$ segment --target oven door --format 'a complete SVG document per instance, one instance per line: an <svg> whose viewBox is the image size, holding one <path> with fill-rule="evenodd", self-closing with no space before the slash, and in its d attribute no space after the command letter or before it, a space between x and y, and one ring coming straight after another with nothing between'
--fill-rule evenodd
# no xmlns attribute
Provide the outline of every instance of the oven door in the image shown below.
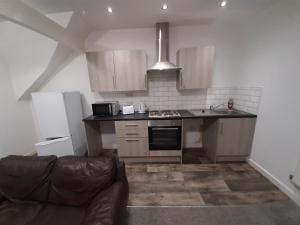
<svg viewBox="0 0 300 225"><path fill-rule="evenodd" d="M149 137L149 149L150 151L157 150L181 150L181 137L182 127L180 126L151 126L153 127L148 127Z"/></svg>

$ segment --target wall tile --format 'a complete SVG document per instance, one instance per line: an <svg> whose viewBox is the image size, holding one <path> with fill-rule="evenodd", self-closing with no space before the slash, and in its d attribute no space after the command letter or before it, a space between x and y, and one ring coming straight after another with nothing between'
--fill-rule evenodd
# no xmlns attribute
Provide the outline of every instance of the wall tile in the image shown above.
<svg viewBox="0 0 300 225"><path fill-rule="evenodd" d="M197 109L207 108L211 105L225 104L221 107L227 107L227 103L230 98L233 98L235 103L235 108L241 110L256 114L258 113L262 91L262 87L213 87L208 89L187 91L178 91L176 87L176 76L167 74L163 76L157 75L151 75L149 78L148 87L148 91L143 92L125 93L112 93L96 94L95 97L97 101L118 101L122 104L133 104L141 101L150 106L150 110L164 110L168 109L172 110L179 109Z"/></svg>

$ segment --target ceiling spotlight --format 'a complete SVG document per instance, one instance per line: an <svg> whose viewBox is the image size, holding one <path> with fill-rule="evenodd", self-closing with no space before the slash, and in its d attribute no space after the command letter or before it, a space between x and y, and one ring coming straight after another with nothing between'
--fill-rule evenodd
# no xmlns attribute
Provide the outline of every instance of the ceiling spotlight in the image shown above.
<svg viewBox="0 0 300 225"><path fill-rule="evenodd" d="M112 13L113 11L111 7L108 7L107 9L108 13Z"/></svg>
<svg viewBox="0 0 300 225"><path fill-rule="evenodd" d="M168 9L168 5L166 3L164 4L163 4L162 8L163 10L167 10Z"/></svg>
<svg viewBox="0 0 300 225"><path fill-rule="evenodd" d="M221 7L226 7L227 3L228 2L224 0L224 1L221 2Z"/></svg>

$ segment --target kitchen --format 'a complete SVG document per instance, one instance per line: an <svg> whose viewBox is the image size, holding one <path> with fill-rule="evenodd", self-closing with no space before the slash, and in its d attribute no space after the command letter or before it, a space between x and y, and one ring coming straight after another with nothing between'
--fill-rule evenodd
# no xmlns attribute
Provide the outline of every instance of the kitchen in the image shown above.
<svg viewBox="0 0 300 225"><path fill-rule="evenodd" d="M291 212L291 199L300 205L299 189L300 183L299 124L294 115L299 111L299 28L300 3L295 0L260 0L196 1L192 0L148 1L144 0L74 1L69 0L53 1L38 0L10 1L0 2L0 60L1 124L5 131L0 133L1 157L10 155L69 156L92 158L112 153L118 156L120 162L125 162L130 187L129 210L131 215L146 218L149 209L151 221L136 219L148 224L178 224L171 218L187 218L194 218L190 209L186 213L176 206L227 206L237 206L234 219L243 214L241 205L252 205L263 217L278 205L283 219ZM205 224L223 224L222 220L203 212L201 218L209 217ZM251 222L254 217L251 212L243 219ZM161 216L156 216L158 212L167 212ZM156 221L165 218L169 221Z"/></svg>
<svg viewBox="0 0 300 225"><path fill-rule="evenodd" d="M114 127L118 153L122 160L137 162L145 162L149 160L153 162L182 162L183 154L182 142L186 142L182 130L187 130L188 119L199 119L208 118L203 123L208 124L209 119L233 118L227 126L228 120L220 122L215 119L214 123L220 123L219 127L222 136L225 122L225 133L232 133L237 135L228 136L224 143L220 144L217 158L217 149L209 149L206 153L213 162L220 161L245 161L250 153L255 124L254 114L233 110L234 100L228 99L228 106L224 104L231 93L227 91L227 95L223 95L221 101L215 108L212 102L209 110L206 104L200 105L201 101L194 100L195 104L177 106L178 101L171 101L174 105L156 106L155 103L147 102L150 111L146 113L146 105L142 102L138 103L135 108L133 103L125 104L120 108L123 115L118 116L120 107L118 102L92 104L93 116L84 119L87 135L89 155L98 155L103 148L101 141L101 128L98 124L102 121L114 121ZM176 93L179 97L182 91L202 92L211 87L213 77L215 60L215 46L209 46L178 49L177 54L177 66L169 62L169 23L156 23L156 40L157 62L147 70L146 61L146 55L142 50L89 52L87 56L91 86L94 92L147 91L148 80L153 80L149 85L149 96L154 89L153 95L161 93L163 97L153 99L159 101L176 99ZM243 140L245 147L237 147L237 143L229 145L232 139ZM162 77L165 82L155 89L156 80ZM211 143L204 141L204 150L210 148ZM204 140L210 140L208 132L203 132ZM244 139L240 138L238 133L245 133ZM176 110L181 109L194 109L194 111ZM239 119L241 124L234 125ZM227 150L222 150L227 143ZM241 148L238 153L234 148ZM217 109L220 105L223 110ZM196 126L200 127L201 122Z"/></svg>

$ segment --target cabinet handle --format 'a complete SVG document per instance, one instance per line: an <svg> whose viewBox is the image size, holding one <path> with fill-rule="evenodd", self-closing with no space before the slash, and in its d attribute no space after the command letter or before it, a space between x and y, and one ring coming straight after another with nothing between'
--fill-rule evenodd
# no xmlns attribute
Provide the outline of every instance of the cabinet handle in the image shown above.
<svg viewBox="0 0 300 225"><path fill-rule="evenodd" d="M145 77L145 89L147 89L147 74Z"/></svg>
<svg viewBox="0 0 300 225"><path fill-rule="evenodd" d="M126 135L138 135L138 133L126 133Z"/></svg>
<svg viewBox="0 0 300 225"><path fill-rule="evenodd" d="M130 141L139 141L139 139L124 139L129 142Z"/></svg>
<svg viewBox="0 0 300 225"><path fill-rule="evenodd" d="M183 83L182 72L180 72L180 85L183 89Z"/></svg>
<svg viewBox="0 0 300 225"><path fill-rule="evenodd" d="M138 124L127 124L124 126L138 126Z"/></svg>

